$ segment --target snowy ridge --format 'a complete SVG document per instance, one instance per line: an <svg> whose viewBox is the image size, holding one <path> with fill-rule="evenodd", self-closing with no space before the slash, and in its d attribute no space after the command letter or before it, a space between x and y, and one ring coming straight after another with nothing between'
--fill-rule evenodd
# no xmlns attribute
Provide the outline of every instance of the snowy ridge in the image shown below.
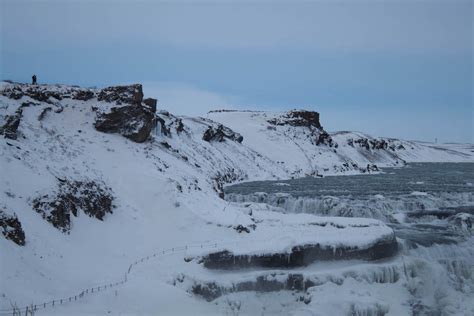
<svg viewBox="0 0 474 316"><path fill-rule="evenodd" d="M281 214L257 205L246 206L221 200L224 184L256 179L284 179L309 175L359 173L377 171L373 164L381 166L402 166L407 157L422 159L439 152L439 159L472 160L471 147L453 146L449 151L421 144L409 149L410 155L384 148L373 150L344 144L339 135L328 135L316 122L316 116L309 111L309 123L289 114L272 114L265 112L222 112L209 114L208 118L177 117L170 113L156 110L156 100L144 99L140 85L94 89L57 85L29 85L3 82L0 86L0 170L0 211L10 218L17 218L25 235L25 245L21 246L4 236L13 229L9 221L2 221L1 253L0 308L9 309L13 303L22 306L61 297L72 288L79 289L114 283L136 258L143 258L160 249L207 243L215 244L232 243L227 249L244 252L238 245L253 245L253 252L279 251L303 242L333 246L338 244L366 246L393 236L393 231L381 222L372 219L322 218L308 214ZM109 311L154 314L158 305L163 313L185 313L211 314L222 313L222 305L207 304L190 296L180 288L169 283L171 274L185 273L199 278L206 270L196 261L186 262L180 256L170 256L153 265L147 264L116 294L111 292L99 297L85 297L82 305L72 305L67 309L48 310L45 314L104 314ZM95 196L77 183L91 184L93 188L100 187L112 197L110 212L97 214L105 195ZM351 240L339 238L336 225L352 230ZM35 206L35 200L44 202L40 212ZM297 238L297 231L305 231L304 239ZM324 222L335 224L324 226L307 224Z"/></svg>

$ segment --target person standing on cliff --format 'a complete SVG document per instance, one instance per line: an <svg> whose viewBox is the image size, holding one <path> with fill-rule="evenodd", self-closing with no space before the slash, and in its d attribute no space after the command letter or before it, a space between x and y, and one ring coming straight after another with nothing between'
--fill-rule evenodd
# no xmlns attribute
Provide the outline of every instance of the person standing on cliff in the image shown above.
<svg viewBox="0 0 474 316"><path fill-rule="evenodd" d="M32 76L32 84L35 85L37 84L37 78L35 74Z"/></svg>

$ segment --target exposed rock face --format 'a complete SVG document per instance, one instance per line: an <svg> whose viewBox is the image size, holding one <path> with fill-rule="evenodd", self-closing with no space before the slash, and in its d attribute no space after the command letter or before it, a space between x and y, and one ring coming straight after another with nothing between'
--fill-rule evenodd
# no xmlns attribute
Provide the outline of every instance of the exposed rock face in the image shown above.
<svg viewBox="0 0 474 316"><path fill-rule="evenodd" d="M182 119L177 119L176 130L179 134L180 133L184 131L184 125L182 121Z"/></svg>
<svg viewBox="0 0 474 316"><path fill-rule="evenodd" d="M143 100L143 93L141 84L132 84L134 85L122 86L116 86L110 87L103 89L99 92L97 97L98 101L113 102L119 105L123 103L126 104L135 104L140 105Z"/></svg>
<svg viewBox="0 0 474 316"><path fill-rule="evenodd" d="M0 225L2 228L2 233L5 238L12 241L18 245L23 246L25 245L25 234L22 228L21 224L16 215L7 215L4 211L0 210Z"/></svg>
<svg viewBox="0 0 474 316"><path fill-rule="evenodd" d="M318 129L322 129L319 119L319 113L314 111L298 110L289 111L285 116L267 121L273 125L282 125L301 126L317 128Z"/></svg>
<svg viewBox="0 0 474 316"><path fill-rule="evenodd" d="M71 214L77 218L80 209L89 216L102 220L107 213L112 213L113 203L113 198L110 188L92 181L77 181L61 180L60 183L58 193L51 195L45 195L35 198L32 203L33 209L54 226L64 232L68 233L71 228Z"/></svg>
<svg viewBox="0 0 474 316"><path fill-rule="evenodd" d="M86 101L95 97L95 93L94 90L60 85L35 85L16 83L7 86L2 91L2 95L9 98L17 100L21 99L23 97L28 97L41 102L45 102L50 104L55 103L53 99L60 100L69 98Z"/></svg>
<svg viewBox="0 0 474 316"><path fill-rule="evenodd" d="M4 137L9 139L16 140L17 138L17 131L21 120L22 114L22 109L20 108L12 115L7 115L5 124L0 128L0 135L4 135Z"/></svg>
<svg viewBox="0 0 474 316"><path fill-rule="evenodd" d="M293 247L290 253L276 253L256 255L235 255L227 250L209 254L203 257L202 261L205 267L211 269L237 269L254 267L277 268L292 268L306 266L317 261L340 260L358 259L359 260L376 260L392 256L398 251L398 245L395 238L388 240L382 240L367 248L345 247L339 247L335 249L331 247L322 247L318 244L311 244Z"/></svg>
<svg viewBox="0 0 474 316"><path fill-rule="evenodd" d="M110 113L99 114L94 125L97 130L106 133L118 133L131 140L140 143L146 141L150 134L155 124L155 117L153 113L142 107L137 105L130 105L117 108L112 108Z"/></svg>
<svg viewBox="0 0 474 316"><path fill-rule="evenodd" d="M72 99L84 101L87 101L95 97L95 93L93 91L89 90L78 90L73 93Z"/></svg>
<svg viewBox="0 0 474 316"><path fill-rule="evenodd" d="M5 88L2 92L2 95L12 99L18 100L25 96L27 96L38 101L43 102L52 103L49 98L52 97L58 100L62 100L63 98L62 94L54 90L50 90L49 86L37 85L16 84Z"/></svg>
<svg viewBox="0 0 474 316"><path fill-rule="evenodd" d="M240 143L243 141L243 136L222 125L223 124L219 124L217 128L214 128L210 125L203 135L203 140L207 141L208 142L222 142L226 140L224 139L228 139Z"/></svg>
<svg viewBox="0 0 474 316"><path fill-rule="evenodd" d="M353 139L352 138L347 140L347 144L352 147L358 146L367 150L384 150L389 149L393 151L399 150L403 150L406 148L401 144L397 144L394 140L376 139L363 138Z"/></svg>
<svg viewBox="0 0 474 316"><path fill-rule="evenodd" d="M332 138L331 137L327 132L323 130L319 135L316 141L316 145L320 145L322 144L326 145L330 147L335 146L337 146L338 145L334 143Z"/></svg>
<svg viewBox="0 0 474 316"><path fill-rule="evenodd" d="M157 104L157 99L151 98L146 98L148 99L144 99L143 102L145 105L149 107L150 111L154 113L156 112Z"/></svg>
<svg viewBox="0 0 474 316"><path fill-rule="evenodd" d="M216 172L218 173L213 177L212 176L213 184L213 188L218 194L220 198L224 199L225 194L224 191L224 184L234 182L238 180L242 180L242 176L237 173L234 168L228 168L225 173Z"/></svg>
<svg viewBox="0 0 474 316"><path fill-rule="evenodd" d="M367 164L367 166L365 170L362 171L364 172L376 172L380 171L376 164Z"/></svg>
<svg viewBox="0 0 474 316"><path fill-rule="evenodd" d="M219 285L214 282L202 283L197 283L192 286L191 291L194 295L200 296L210 302L221 296L229 293L249 291L262 292L272 292L285 290L294 291L305 291L310 287L315 286L315 283L308 279L305 279L302 274L288 274L285 279L281 278L276 278L277 274L273 273L271 274L258 276L255 281L245 281L233 284L231 288L227 288Z"/></svg>

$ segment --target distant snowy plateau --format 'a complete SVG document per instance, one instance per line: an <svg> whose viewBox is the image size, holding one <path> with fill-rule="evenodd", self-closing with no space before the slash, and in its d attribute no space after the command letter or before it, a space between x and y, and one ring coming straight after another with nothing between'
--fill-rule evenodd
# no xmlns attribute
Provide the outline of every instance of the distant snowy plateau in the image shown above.
<svg viewBox="0 0 474 316"><path fill-rule="evenodd" d="M204 117L176 116L160 109L156 99L145 98L140 84L96 89L59 85L32 85L2 82L0 88L0 314L13 315L13 311L34 310L34 315L198 315L227 314L254 315L428 315L435 305L440 315L474 315L474 251L471 216L463 213L458 220L468 236L463 249L466 261L450 264L454 277L462 276L462 280L431 280L439 267L428 265L428 261L445 260L450 254L443 245L427 249L428 257L405 257L404 247L389 224L400 218L388 206L380 217L359 211L357 217L276 211L274 206L266 203L225 201L224 186L247 181L380 173L387 167L404 167L413 162L474 162L474 146L470 144L439 144L373 137L357 132L326 132L316 111L295 110L283 113L223 110L211 111ZM474 205L473 192L463 194L464 204ZM450 289L436 290L447 282L454 282Z"/></svg>

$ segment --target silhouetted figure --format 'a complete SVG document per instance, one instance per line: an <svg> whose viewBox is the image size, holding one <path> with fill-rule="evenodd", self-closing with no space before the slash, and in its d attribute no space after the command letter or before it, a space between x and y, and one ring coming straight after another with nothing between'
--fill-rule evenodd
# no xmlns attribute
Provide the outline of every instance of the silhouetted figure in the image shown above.
<svg viewBox="0 0 474 316"><path fill-rule="evenodd" d="M32 84L35 85L37 84L37 79L36 75L33 75L32 78Z"/></svg>

